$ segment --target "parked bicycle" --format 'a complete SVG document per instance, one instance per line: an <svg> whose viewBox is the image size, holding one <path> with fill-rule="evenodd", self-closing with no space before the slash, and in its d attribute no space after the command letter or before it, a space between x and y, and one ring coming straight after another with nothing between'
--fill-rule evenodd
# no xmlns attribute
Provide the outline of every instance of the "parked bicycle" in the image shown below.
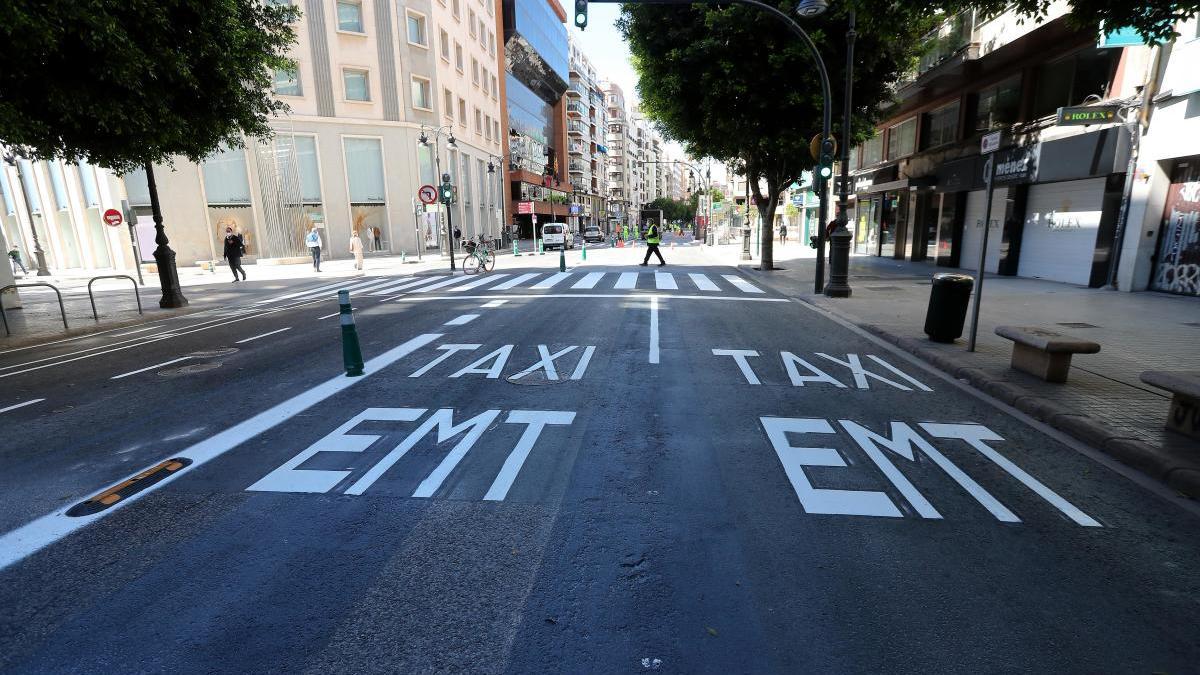
<svg viewBox="0 0 1200 675"><path fill-rule="evenodd" d="M469 240L463 245L466 255L462 262L464 273L471 274L491 271L495 264L495 253L481 235L477 241Z"/></svg>

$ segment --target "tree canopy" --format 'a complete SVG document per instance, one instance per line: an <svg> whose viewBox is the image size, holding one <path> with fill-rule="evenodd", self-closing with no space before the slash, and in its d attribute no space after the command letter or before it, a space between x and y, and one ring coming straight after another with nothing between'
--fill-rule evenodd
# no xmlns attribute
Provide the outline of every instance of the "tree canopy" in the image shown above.
<svg viewBox="0 0 1200 675"><path fill-rule="evenodd" d="M6 0L0 6L0 141L36 158L82 159L123 173L150 162L168 162L176 154L198 162L223 144L234 147L243 145L242 135L264 138L270 136L270 118L287 107L270 95L275 71L294 67L285 54L296 38L293 23L299 16L298 8L255 0Z"/></svg>
<svg viewBox="0 0 1200 675"><path fill-rule="evenodd" d="M1169 0L1132 1L1126 0L1069 0L1070 10L1068 22L1080 30L1097 31L1102 23L1110 29L1121 27L1132 27L1147 41L1167 40L1174 35L1174 27L1180 21L1200 13L1200 3L1196 0L1175 1ZM1011 9L1032 19L1045 17L1052 4L1049 0L941 0L940 5L948 11L956 11L973 7L987 14L996 14Z"/></svg>
<svg viewBox="0 0 1200 675"><path fill-rule="evenodd" d="M686 200L676 200L666 197L659 197L648 204L643 208L652 210L657 209L663 211L663 217L669 221L688 221L694 218L698 201L694 195Z"/></svg>
<svg viewBox="0 0 1200 675"><path fill-rule="evenodd" d="M810 140L821 131L823 96L810 52L781 21L754 8L742 6L688 6L624 4L618 26L628 40L639 77L638 92L642 109L669 137L682 143L691 156L707 156L742 166L749 177L765 222L772 223L780 192L814 164L809 151ZM919 54L919 38L936 24L935 7L899 4L878 5L860 1L854 84L854 137L861 142L871 133L891 90L882 84L895 81L914 64ZM819 48L832 80L835 121L839 121L845 54L846 3L838 3L822 16L801 21ZM763 269L773 268L772 242L764 237L762 253ZM790 14L795 3L769 1ZM758 189L760 179L768 186L766 195ZM835 124L834 133L840 138L840 124Z"/></svg>

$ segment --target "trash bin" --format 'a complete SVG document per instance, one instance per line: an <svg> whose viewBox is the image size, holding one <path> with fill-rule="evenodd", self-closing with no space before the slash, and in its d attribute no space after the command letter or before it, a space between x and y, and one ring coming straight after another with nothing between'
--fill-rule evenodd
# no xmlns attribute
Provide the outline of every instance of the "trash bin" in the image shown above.
<svg viewBox="0 0 1200 675"><path fill-rule="evenodd" d="M938 273L933 276L931 292L927 312L924 331L933 342L951 343L962 335L966 316L974 281L972 276L954 273Z"/></svg>

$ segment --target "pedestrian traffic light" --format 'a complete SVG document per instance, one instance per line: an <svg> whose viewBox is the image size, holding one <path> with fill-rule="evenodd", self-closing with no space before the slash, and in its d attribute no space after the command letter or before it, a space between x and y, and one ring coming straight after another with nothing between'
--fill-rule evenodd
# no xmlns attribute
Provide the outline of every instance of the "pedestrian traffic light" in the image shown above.
<svg viewBox="0 0 1200 675"><path fill-rule="evenodd" d="M830 179L833 175L833 168L834 156L836 149L835 141L831 138L825 138L821 143L820 156L818 162L818 175L823 179Z"/></svg>
<svg viewBox="0 0 1200 675"><path fill-rule="evenodd" d="M443 183L440 187L440 198L443 203L450 204L453 198L453 186L449 183Z"/></svg>
<svg viewBox="0 0 1200 675"><path fill-rule="evenodd" d="M587 0L575 0L575 25L582 30L586 28L587 24Z"/></svg>

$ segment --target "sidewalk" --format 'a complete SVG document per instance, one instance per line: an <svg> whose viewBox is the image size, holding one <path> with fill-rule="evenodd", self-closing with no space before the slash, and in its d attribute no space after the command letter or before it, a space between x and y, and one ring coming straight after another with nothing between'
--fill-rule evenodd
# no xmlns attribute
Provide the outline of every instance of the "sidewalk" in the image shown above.
<svg viewBox="0 0 1200 675"><path fill-rule="evenodd" d="M1156 293L1120 293L1039 280L989 275L985 282L975 354L965 351L970 315L962 339L951 345L930 342L923 330L932 273L958 271L974 276L974 271L940 268L929 264L868 257L852 257L850 272L851 298L836 300L812 294L814 259L790 259L785 271L765 273L752 270L753 264L741 263L761 281L791 296L842 316L993 396L1165 482L1190 497L1200 497L1200 444L1164 429L1170 394L1141 383L1139 373L1148 370L1200 371L1200 299ZM1100 343L1101 353L1075 356L1067 384L1052 384L1010 368L1012 342L993 334L998 325L1040 326Z"/></svg>

